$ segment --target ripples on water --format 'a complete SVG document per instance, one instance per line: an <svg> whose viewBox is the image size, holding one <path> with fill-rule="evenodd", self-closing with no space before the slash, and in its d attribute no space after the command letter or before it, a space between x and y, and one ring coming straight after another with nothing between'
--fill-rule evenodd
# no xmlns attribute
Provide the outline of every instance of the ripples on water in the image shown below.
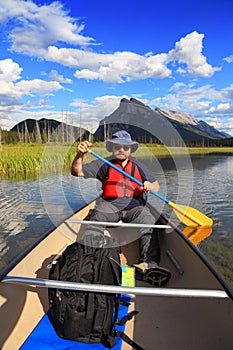
<svg viewBox="0 0 233 350"><path fill-rule="evenodd" d="M4 180L0 182L0 271L10 263L29 246L41 236L59 224L66 218L71 215L87 202L96 197L100 189L95 181L96 186L90 185L90 180L79 179L67 174L68 175L44 177L34 181L21 181L15 182ZM90 194L90 187L92 190Z"/></svg>
<svg viewBox="0 0 233 350"><path fill-rule="evenodd" d="M15 258L42 235L60 223L88 201L95 198L100 190L100 185L96 181L79 178L67 174L58 176L43 177L35 181L20 181L16 182L5 180L0 181L0 271L5 267ZM218 156L199 156L192 157L192 163L187 162L182 157L175 160L162 158L152 167L150 163L155 160L148 161L148 166L154 170L161 187L160 192L163 196L176 203L192 206L214 220L213 233L200 247L213 263L213 252L208 250L214 240L224 245L225 249L233 246L233 236L231 228L233 221L232 215L233 201L232 187L233 157L220 155ZM150 194L150 201L174 221L178 222L171 208L163 202ZM215 252L222 255L223 260L225 253ZM221 259L215 255L215 260ZM226 257L230 256L226 251Z"/></svg>

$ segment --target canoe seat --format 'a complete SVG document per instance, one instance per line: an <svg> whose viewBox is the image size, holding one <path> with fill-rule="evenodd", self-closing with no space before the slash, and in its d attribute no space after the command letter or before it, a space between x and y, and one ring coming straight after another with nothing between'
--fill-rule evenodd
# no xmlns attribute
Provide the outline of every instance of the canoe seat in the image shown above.
<svg viewBox="0 0 233 350"><path fill-rule="evenodd" d="M67 349L71 350L75 349L82 350L91 349L96 350L100 350L107 349L101 344L90 344L73 341L64 339L58 336L53 327L49 319L48 313L43 316L41 320L21 347L20 350L33 350L37 349L50 350L63 350ZM127 305L130 301L130 296L126 295L121 295L121 299L126 302L120 305L119 316L119 321L128 314L128 307ZM122 338L116 338L116 345L114 346L114 350L120 350L122 346ZM117 330L121 332L125 330L125 326L117 325Z"/></svg>

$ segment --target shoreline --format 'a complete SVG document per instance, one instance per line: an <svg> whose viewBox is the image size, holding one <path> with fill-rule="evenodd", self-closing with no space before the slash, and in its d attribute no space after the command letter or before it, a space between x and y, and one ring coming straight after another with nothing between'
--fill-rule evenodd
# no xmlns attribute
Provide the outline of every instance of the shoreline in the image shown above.
<svg viewBox="0 0 233 350"><path fill-rule="evenodd" d="M77 144L56 144L51 143L47 144L3 144L0 151L0 178L11 177L18 175L24 176L28 175L36 177L41 174L46 173L67 171L70 167L76 153ZM233 155L233 147L194 147L190 148L182 147L170 147L154 144L141 144L139 148L134 155L137 157L145 157L152 154L154 156L159 158L176 156L209 155L218 155L229 156ZM104 142L92 145L102 156L109 156L109 154L106 150ZM86 159L88 162L91 158L87 154Z"/></svg>

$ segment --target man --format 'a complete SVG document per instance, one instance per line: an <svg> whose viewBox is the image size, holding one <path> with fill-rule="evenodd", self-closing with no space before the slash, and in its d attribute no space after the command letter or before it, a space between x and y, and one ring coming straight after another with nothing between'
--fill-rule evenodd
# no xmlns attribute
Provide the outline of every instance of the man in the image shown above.
<svg viewBox="0 0 233 350"><path fill-rule="evenodd" d="M103 193L101 198L97 201L96 206L89 220L107 222L117 222L120 220L127 223L131 222L149 225L155 225L155 219L146 204L145 192L152 190L159 191L159 185L155 178L144 164L132 157L130 154L136 151L138 147L138 143L132 140L130 134L124 130L120 130L113 134L112 139L107 141L106 149L113 154L108 160L121 169L143 183L143 188L107 164L99 160L95 160L87 164L83 164L83 159L88 150L91 146L91 142L83 141L78 145L77 154L72 164L71 170L71 174L75 176L82 176L86 178L95 178L102 182ZM140 236L139 240L140 260L139 264L135 264L136 278L152 283L154 285L163 285L168 281L171 275L169 271L159 266L160 253L157 233L147 227L138 230ZM87 228L85 234L95 234L97 231L103 233L105 227L92 227Z"/></svg>

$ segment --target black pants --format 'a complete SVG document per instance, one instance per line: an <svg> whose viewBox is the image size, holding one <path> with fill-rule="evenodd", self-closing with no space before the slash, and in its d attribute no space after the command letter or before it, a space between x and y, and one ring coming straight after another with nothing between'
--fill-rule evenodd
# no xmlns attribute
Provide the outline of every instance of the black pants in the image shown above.
<svg viewBox="0 0 233 350"><path fill-rule="evenodd" d="M121 220L126 223L142 224L155 225L155 218L151 213L148 207L144 206L138 206L128 210L119 211L113 204L101 198L97 200L96 206L93 211L89 219L93 221L112 222L117 222ZM159 264L160 256L160 250L157 231L152 228L138 228L139 251L140 255L140 262L155 262ZM84 234L87 235L86 236L90 234L95 235L99 233L103 234L105 227L103 226L99 226L89 225Z"/></svg>

